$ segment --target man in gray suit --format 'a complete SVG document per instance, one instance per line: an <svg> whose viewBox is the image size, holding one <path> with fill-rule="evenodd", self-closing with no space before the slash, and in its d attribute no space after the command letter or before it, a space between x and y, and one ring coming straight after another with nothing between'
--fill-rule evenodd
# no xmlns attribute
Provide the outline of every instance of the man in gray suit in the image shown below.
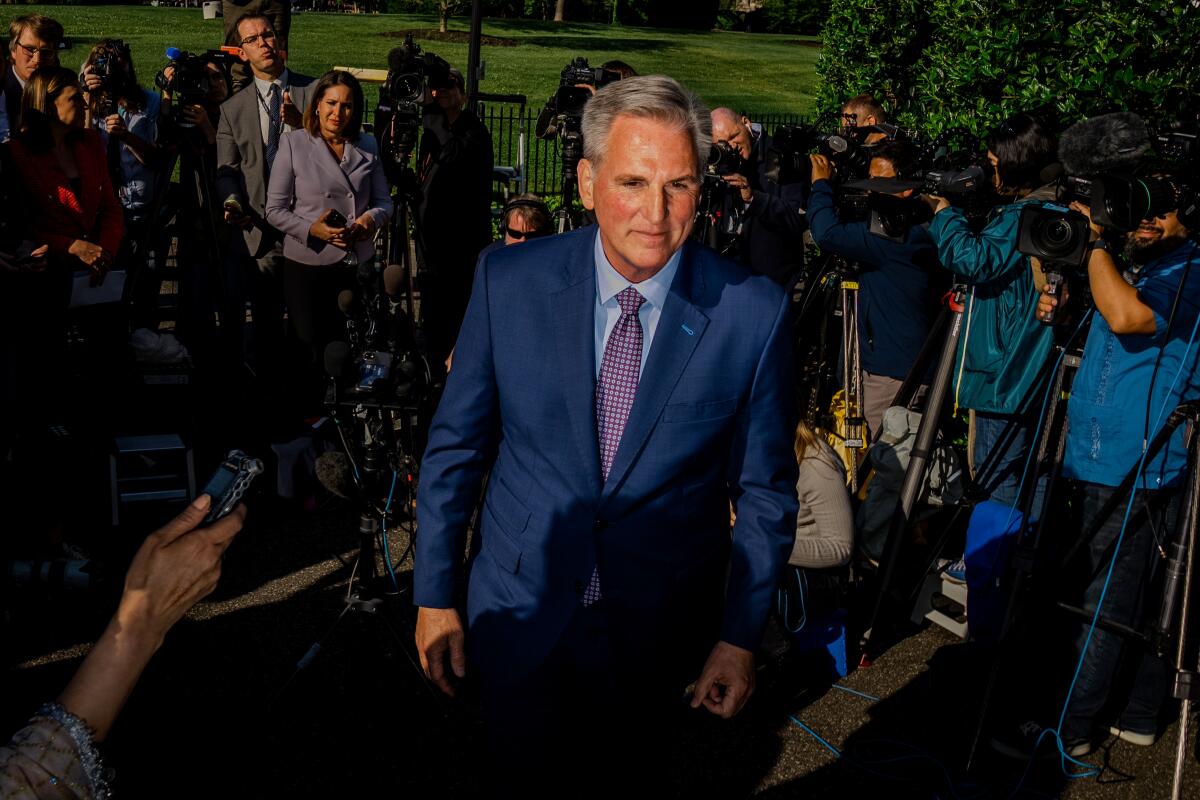
<svg viewBox="0 0 1200 800"><path fill-rule="evenodd" d="M224 220L240 229L230 240L226 269L227 287L222 316L223 338L239 357L248 356L252 371L271 388L280 388L278 377L285 363L283 348L282 235L265 221L265 207L270 168L284 132L302 127L302 114L313 78L287 70L271 20L262 15L247 15L239 21L237 29L242 58L248 63L254 80L222 105L217 137L218 160L217 177L218 196L224 204ZM255 326L253 352L244 353L244 307L247 296L251 301Z"/></svg>

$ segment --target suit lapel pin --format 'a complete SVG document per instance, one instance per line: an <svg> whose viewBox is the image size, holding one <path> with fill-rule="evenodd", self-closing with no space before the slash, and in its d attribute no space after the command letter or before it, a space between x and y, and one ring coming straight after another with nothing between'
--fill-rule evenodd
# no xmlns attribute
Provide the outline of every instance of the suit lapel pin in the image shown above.
<svg viewBox="0 0 1200 800"><path fill-rule="evenodd" d="M681 329L688 335L691 336L695 335L693 329L689 327L686 323L681 325Z"/></svg>

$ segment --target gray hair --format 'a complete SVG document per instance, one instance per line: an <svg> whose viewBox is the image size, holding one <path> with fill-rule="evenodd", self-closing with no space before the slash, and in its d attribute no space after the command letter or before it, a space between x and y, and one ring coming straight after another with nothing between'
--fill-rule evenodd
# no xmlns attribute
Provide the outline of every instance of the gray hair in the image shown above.
<svg viewBox="0 0 1200 800"><path fill-rule="evenodd" d="M687 134L694 142L697 174L707 161L711 140L711 119L708 109L698 97L685 89L675 79L662 75L652 75L627 78L610 84L598 91L584 107L582 126L584 150L583 154L591 163L599 165L608 146L608 135L617 118L622 115L654 120L676 127Z"/></svg>

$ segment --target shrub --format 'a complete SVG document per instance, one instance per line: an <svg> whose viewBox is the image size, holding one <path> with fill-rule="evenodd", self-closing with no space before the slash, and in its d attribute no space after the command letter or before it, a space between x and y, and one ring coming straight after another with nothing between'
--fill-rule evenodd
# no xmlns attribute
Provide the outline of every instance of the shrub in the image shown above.
<svg viewBox="0 0 1200 800"><path fill-rule="evenodd" d="M822 37L824 49L819 64L818 106L822 111L835 110L845 98L867 91L878 95L900 124L933 133L959 125L981 135L1011 113L1047 106L1055 108L1063 123L1114 110L1133 110L1153 122L1196 113L1200 71L1195 42L1200 39L1200 10L1193 3L1174 0L1141 0L1135 3L1106 0L899 0L887 4L872 0L834 0Z"/></svg>

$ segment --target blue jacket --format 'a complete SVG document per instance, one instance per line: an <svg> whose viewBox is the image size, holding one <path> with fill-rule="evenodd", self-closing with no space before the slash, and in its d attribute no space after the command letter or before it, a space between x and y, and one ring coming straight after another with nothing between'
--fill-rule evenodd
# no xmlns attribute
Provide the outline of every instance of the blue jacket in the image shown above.
<svg viewBox="0 0 1200 800"><path fill-rule="evenodd" d="M1024 204L1035 201L1040 192L1022 201L996 208L983 231L973 234L962 211L953 207L936 214L929 228L942 265L969 286L952 387L957 406L995 414L1018 414L1037 407L1034 389L1043 373L1053 342L1052 328L1036 320L1035 310L1040 291L1029 258L1017 251L1019 218Z"/></svg>
<svg viewBox="0 0 1200 800"><path fill-rule="evenodd" d="M858 323L861 364L867 373L901 379L906 377L935 321L938 295L946 280L938 266L936 248L926 228L920 225L910 228L905 242L895 242L870 233L867 222L839 223L831 183L823 180L813 184L807 215L812 238L820 248L857 262L859 266Z"/></svg>
<svg viewBox="0 0 1200 800"><path fill-rule="evenodd" d="M1153 310L1156 327L1153 335L1116 335L1099 312L1095 312L1069 402L1069 425L1065 452L1064 475L1106 486L1117 486L1141 458L1144 438L1152 438L1179 403L1200 397L1200 377L1197 373L1200 348L1197 320L1200 315L1200 247L1189 241L1165 256L1148 263L1139 271L1135 284L1140 300ZM1185 426L1180 426L1155 458L1148 461L1139 487L1155 489L1176 486L1186 470ZM1170 312L1185 273L1186 277L1169 340L1166 333Z"/></svg>
<svg viewBox="0 0 1200 800"><path fill-rule="evenodd" d="M634 403L607 481L602 481L596 433L594 317L597 288L593 246L598 229L593 227L500 249L481 259L447 383L430 431L418 494L414 600L419 606L447 608L458 602L467 529L489 471L466 588L467 651L487 681L517 681L544 660L574 613L593 570L597 568L613 635L629 658L687 660L694 671L717 639L750 649L758 646L779 575L794 540L797 468L792 447L795 416L788 307L782 288L688 240L655 332ZM730 536L728 506L733 500L738 520Z"/></svg>

